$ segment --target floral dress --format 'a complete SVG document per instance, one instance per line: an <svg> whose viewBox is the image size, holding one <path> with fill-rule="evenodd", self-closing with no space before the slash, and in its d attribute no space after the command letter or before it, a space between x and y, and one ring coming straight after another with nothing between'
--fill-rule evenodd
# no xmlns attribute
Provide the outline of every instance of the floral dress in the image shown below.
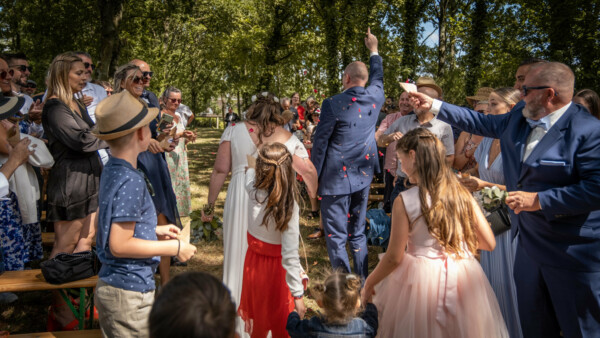
<svg viewBox="0 0 600 338"><path fill-rule="evenodd" d="M166 161L170 172L171 179L176 197L177 207L180 217L188 217L191 211L191 193L189 175L188 161L186 147L184 139L180 139L180 141L175 149L170 152L165 152ZM177 132L179 133L185 130L181 116L177 125Z"/></svg>
<svg viewBox="0 0 600 338"><path fill-rule="evenodd" d="M26 248L21 217L18 205L17 197L12 190L6 198L0 199L0 244L2 248L4 268L8 271L14 271L23 270L26 262L28 254Z"/></svg>

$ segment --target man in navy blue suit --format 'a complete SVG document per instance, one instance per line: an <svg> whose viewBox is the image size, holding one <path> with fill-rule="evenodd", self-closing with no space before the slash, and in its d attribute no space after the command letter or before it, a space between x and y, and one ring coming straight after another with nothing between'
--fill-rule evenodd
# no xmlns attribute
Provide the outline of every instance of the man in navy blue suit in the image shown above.
<svg viewBox="0 0 600 338"><path fill-rule="evenodd" d="M574 74L568 66L555 62L533 64L522 84L521 93L523 102L506 115L485 115L431 99L419 93L411 94L415 99L415 104L439 111L438 118L472 133L500 139L504 173L509 193L506 203L511 210L512 230L518 241L514 269L520 318L524 337L560 337L560 331L566 337L599 337L600 330L600 121L585 112L584 108L572 102L574 87Z"/></svg>
<svg viewBox="0 0 600 338"><path fill-rule="evenodd" d="M317 170L319 178L319 194L322 198L321 203L321 211L329 257L333 268L339 268L348 272L351 271L345 242L349 242L354 264L354 272L364 278L368 275L367 252L365 229L365 218L370 186L375 170L379 171L378 153L374 135L376 122L381 108L384 103L382 59L378 54L376 37L371 34L369 29L365 38L365 44L370 52L370 73L368 78L366 65L359 61L354 62L346 67L342 79L344 92L323 101L319 123L315 131L311 158ZM365 88L368 79L371 83Z"/></svg>

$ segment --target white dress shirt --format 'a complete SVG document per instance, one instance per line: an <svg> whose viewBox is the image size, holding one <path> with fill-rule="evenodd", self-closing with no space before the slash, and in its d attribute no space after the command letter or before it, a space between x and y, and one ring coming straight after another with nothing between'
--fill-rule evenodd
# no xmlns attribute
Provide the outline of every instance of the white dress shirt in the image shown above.
<svg viewBox="0 0 600 338"><path fill-rule="evenodd" d="M544 128L538 126L533 129L530 133L527 140L527 144L524 153L522 161L524 162L529 156L533 150L546 134L547 130L542 129ZM550 129L566 111L570 107L572 103L570 101L567 105L543 117L538 120L545 122L548 130Z"/></svg>

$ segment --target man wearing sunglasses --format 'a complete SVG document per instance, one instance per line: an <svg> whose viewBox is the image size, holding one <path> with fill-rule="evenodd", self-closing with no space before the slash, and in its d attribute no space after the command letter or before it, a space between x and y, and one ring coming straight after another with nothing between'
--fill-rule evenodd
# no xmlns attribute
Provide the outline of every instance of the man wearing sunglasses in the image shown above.
<svg viewBox="0 0 600 338"><path fill-rule="evenodd" d="M153 74L149 65L145 61L138 59L133 59L130 63L135 65L139 67L142 72L142 82L144 89L141 98L147 102L150 108L155 107L159 107L159 101L156 95L152 92L148 90Z"/></svg>
<svg viewBox="0 0 600 338"><path fill-rule="evenodd" d="M483 115L473 111L432 99L419 93L411 94L419 106L432 108L440 119L472 133L500 139L504 174L509 194L505 202L511 210L512 236L517 239L514 266L514 275L523 337L597 337L600 330L600 230L600 121L587 113L584 108L571 102L574 90L574 74L567 65L556 62L546 62L531 66L521 85L522 103L505 115Z"/></svg>
<svg viewBox="0 0 600 338"><path fill-rule="evenodd" d="M95 70L95 66L92 61L91 55L84 51L79 51L74 53L80 58L81 58L84 64L87 84L81 91L83 101L87 108L88 114L94 123L96 122L95 114L95 110L98 103L107 97L106 91L103 87L98 85L91 82L92 80L93 71Z"/></svg>
<svg viewBox="0 0 600 338"><path fill-rule="evenodd" d="M22 92L22 87L26 85L29 75L31 74L32 68L29 64L26 57L24 53L16 53L12 54L6 54L6 62L8 63L9 67L14 73L12 77L12 81L11 85L12 87L13 95L19 96L23 96L25 100L25 103L21 109L21 114L28 114L31 107L33 103L33 99L28 95Z"/></svg>

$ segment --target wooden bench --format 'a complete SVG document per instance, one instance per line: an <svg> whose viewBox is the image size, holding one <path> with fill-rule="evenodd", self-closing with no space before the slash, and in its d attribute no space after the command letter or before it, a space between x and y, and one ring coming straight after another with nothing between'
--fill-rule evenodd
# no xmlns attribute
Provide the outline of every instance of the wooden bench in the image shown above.
<svg viewBox="0 0 600 338"><path fill-rule="evenodd" d="M97 330L68 331L49 332L33 333L10 335L10 337L27 338L92 338L101 337L101 332L98 328Z"/></svg>
<svg viewBox="0 0 600 338"><path fill-rule="evenodd" d="M7 271L0 275L0 292L22 292L48 290L58 290L61 295L75 316L79 321L79 330L83 330L85 322L85 312L86 308L85 293L86 288L94 288L98 280L98 276L94 276L80 280L63 284L51 284L45 281L40 269L35 270ZM80 304L84 304L77 310L74 306L64 290L70 288L80 288ZM91 314L88 327L91 327L93 320L93 316ZM93 309L93 295L90 300L90 309Z"/></svg>

